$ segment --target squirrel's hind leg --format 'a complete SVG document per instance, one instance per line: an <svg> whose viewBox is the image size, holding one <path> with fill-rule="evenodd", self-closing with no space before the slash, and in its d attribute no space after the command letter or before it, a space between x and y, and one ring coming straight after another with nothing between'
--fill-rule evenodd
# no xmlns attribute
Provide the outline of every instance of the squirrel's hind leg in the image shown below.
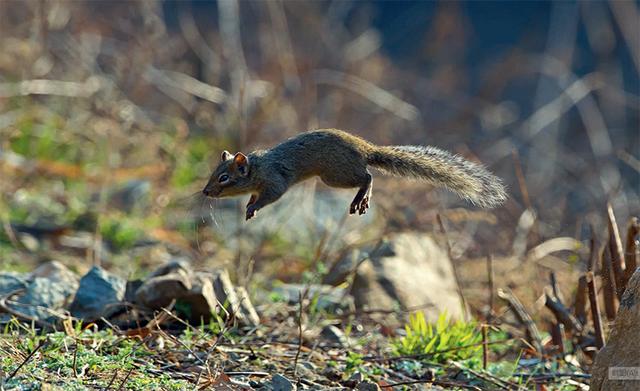
<svg viewBox="0 0 640 391"><path fill-rule="evenodd" d="M361 165L356 165L350 169L340 170L330 169L318 175L324 183L332 187L343 188L359 188L357 193L350 206L350 214L354 214L357 212L361 215L365 213L368 208L371 197L372 177L368 171L364 163Z"/></svg>
<svg viewBox="0 0 640 391"><path fill-rule="evenodd" d="M365 182L359 189L355 197L350 206L350 214L355 214L357 210L359 215L363 215L369 207L369 203L371 199L372 191L372 177L367 171Z"/></svg>

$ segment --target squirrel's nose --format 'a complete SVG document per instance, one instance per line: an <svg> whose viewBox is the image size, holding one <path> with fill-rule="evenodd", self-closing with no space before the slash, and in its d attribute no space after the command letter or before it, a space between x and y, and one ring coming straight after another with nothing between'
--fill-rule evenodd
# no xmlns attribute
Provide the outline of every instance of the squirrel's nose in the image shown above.
<svg viewBox="0 0 640 391"><path fill-rule="evenodd" d="M202 191L202 193L206 196L211 196L211 192L208 188L204 188Z"/></svg>

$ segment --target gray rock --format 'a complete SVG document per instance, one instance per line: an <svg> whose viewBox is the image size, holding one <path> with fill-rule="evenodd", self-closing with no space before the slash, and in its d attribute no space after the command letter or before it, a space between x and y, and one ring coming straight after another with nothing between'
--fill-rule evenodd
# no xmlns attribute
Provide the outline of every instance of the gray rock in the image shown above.
<svg viewBox="0 0 640 391"><path fill-rule="evenodd" d="M342 284L354 271L359 261L368 255L359 249L355 249L350 252L344 257L334 264L332 266L326 275L322 278L322 283L334 286Z"/></svg>
<svg viewBox="0 0 640 391"><path fill-rule="evenodd" d="M59 262L53 261L44 263L28 276L4 273L0 275L0 294L7 294L18 289L24 289L10 306L14 310L28 317L40 320L54 322L57 318L55 313L61 313L71 300L79 284L76 275Z"/></svg>
<svg viewBox="0 0 640 391"><path fill-rule="evenodd" d="M184 303L188 303L191 312L190 321L198 324L201 322L209 322L218 305L212 282L210 279L199 276L195 276L193 280L193 284L190 290L180 300Z"/></svg>
<svg viewBox="0 0 640 391"><path fill-rule="evenodd" d="M128 213L138 210L138 211L146 209L149 205L151 187L151 183L147 180L130 180L112 191L109 197L109 206L120 209Z"/></svg>
<svg viewBox="0 0 640 391"><path fill-rule="evenodd" d="M296 390L296 386L288 379L286 377L279 374L275 374L272 378L271 380L272 386L274 391L291 391Z"/></svg>
<svg viewBox="0 0 640 391"><path fill-rule="evenodd" d="M344 383L345 386L350 387L355 387L364 380L364 376L361 372L357 371L355 371Z"/></svg>
<svg viewBox="0 0 640 391"><path fill-rule="evenodd" d="M640 386L640 379L638 379L638 368L640 368L640 340L637 335L640 328L640 268L637 268L633 274L622 297L617 315L606 344L597 354L591 371L592 375L590 389L594 391L627 391L638 390ZM635 368L635 379L612 379L610 369L616 367Z"/></svg>
<svg viewBox="0 0 640 391"><path fill-rule="evenodd" d="M381 389L377 383L367 381L363 381L356 386L355 389L359 391L380 391Z"/></svg>
<svg viewBox="0 0 640 391"><path fill-rule="evenodd" d="M0 295L6 295L17 290L22 289L26 289L28 285L28 276L24 274L17 273L11 272L2 272L0 275Z"/></svg>
<svg viewBox="0 0 640 391"><path fill-rule="evenodd" d="M302 361L297 363L296 368L296 373L298 377L301 377L306 379L312 381L316 379L316 367L310 362L306 361Z"/></svg>
<svg viewBox="0 0 640 391"><path fill-rule="evenodd" d="M326 325L322 330L320 335L330 343L335 344L342 346L346 346L348 342L345 334L342 330L337 327L333 325Z"/></svg>
<svg viewBox="0 0 640 391"><path fill-rule="evenodd" d="M248 296L246 290L234 287L226 270L220 270L212 273L204 272L192 272L189 264L182 260L170 262L156 270L135 292L135 302L152 309L158 309L168 306L173 299L185 310L188 320L195 323L210 322L213 313L219 312L221 304L226 304L226 311L234 315L241 324L255 326L259 324L259 317Z"/></svg>
<svg viewBox="0 0 640 391"><path fill-rule="evenodd" d="M273 292L283 296L286 301L291 304L297 304L299 300L300 294L304 294L308 288L307 299L318 298L317 303L317 309L329 312L334 313L340 310L351 310L353 307L353 299L345 289L327 285L313 284L309 285L301 284L283 284L274 287Z"/></svg>
<svg viewBox="0 0 640 391"><path fill-rule="evenodd" d="M459 296L451 262L446 254L429 235L411 233L395 234L358 267L351 290L357 308L372 308L386 310L402 309L421 307L428 321L436 321L441 312L446 311L453 318L461 318L463 314L463 306Z"/></svg>
<svg viewBox="0 0 640 391"><path fill-rule="evenodd" d="M152 272L149 276L149 278L168 274L181 271L188 275L188 276L194 273L190 261L186 258L175 258L162 265Z"/></svg>
<svg viewBox="0 0 640 391"><path fill-rule="evenodd" d="M70 308L72 314L76 317L89 321L95 320L101 317L108 317L119 310L119 305L124 298L126 290L126 281L119 277L110 273L98 266L94 266L80 281L80 285L76 293L75 298Z"/></svg>
<svg viewBox="0 0 640 391"><path fill-rule="evenodd" d="M31 274L31 278L39 277L48 279L58 283L68 285L69 289L76 290L79 285L79 280L75 273L74 273L61 263L55 260L53 261L46 262L37 267Z"/></svg>
<svg viewBox="0 0 640 391"><path fill-rule="evenodd" d="M68 304L75 291L74 287L60 283L51 279L36 277L29 284L24 294L19 297L16 301L18 303L11 307L22 314L36 319L53 321L57 319L51 311L57 312L62 309Z"/></svg>
<svg viewBox="0 0 640 391"><path fill-rule="evenodd" d="M135 293L136 302L151 309L160 309L167 306L175 299L180 299L186 296L189 291L192 287L191 281L188 275L184 271L180 270L179 271L153 277L145 281Z"/></svg>
<svg viewBox="0 0 640 391"><path fill-rule="evenodd" d="M342 380L342 372L337 369L336 367L331 366L327 366L321 372L323 376L332 381L338 381Z"/></svg>
<svg viewBox="0 0 640 391"><path fill-rule="evenodd" d="M125 294L124 301L128 303L132 303L136 302L136 293L139 288L143 285L144 281L140 279L135 279L137 280L131 280L127 281L126 286L126 290Z"/></svg>

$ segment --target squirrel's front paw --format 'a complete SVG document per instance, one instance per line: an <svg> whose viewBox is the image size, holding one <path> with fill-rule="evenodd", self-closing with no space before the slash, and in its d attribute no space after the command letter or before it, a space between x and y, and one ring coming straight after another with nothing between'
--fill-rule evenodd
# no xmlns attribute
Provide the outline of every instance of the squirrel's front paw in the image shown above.
<svg viewBox="0 0 640 391"><path fill-rule="evenodd" d="M247 221L256 215L257 209L253 208L253 205L251 205L247 207L246 214L246 221Z"/></svg>

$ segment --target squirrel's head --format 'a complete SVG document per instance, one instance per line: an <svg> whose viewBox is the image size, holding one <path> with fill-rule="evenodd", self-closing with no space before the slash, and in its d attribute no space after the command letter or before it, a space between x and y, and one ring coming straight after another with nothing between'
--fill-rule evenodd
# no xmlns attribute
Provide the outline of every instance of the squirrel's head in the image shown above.
<svg viewBox="0 0 640 391"><path fill-rule="evenodd" d="M239 151L234 155L225 150L221 156L221 160L216 168L213 172L207 184L202 192L206 196L216 198L231 196L248 193L253 190L253 184L249 181L250 165L249 158Z"/></svg>

